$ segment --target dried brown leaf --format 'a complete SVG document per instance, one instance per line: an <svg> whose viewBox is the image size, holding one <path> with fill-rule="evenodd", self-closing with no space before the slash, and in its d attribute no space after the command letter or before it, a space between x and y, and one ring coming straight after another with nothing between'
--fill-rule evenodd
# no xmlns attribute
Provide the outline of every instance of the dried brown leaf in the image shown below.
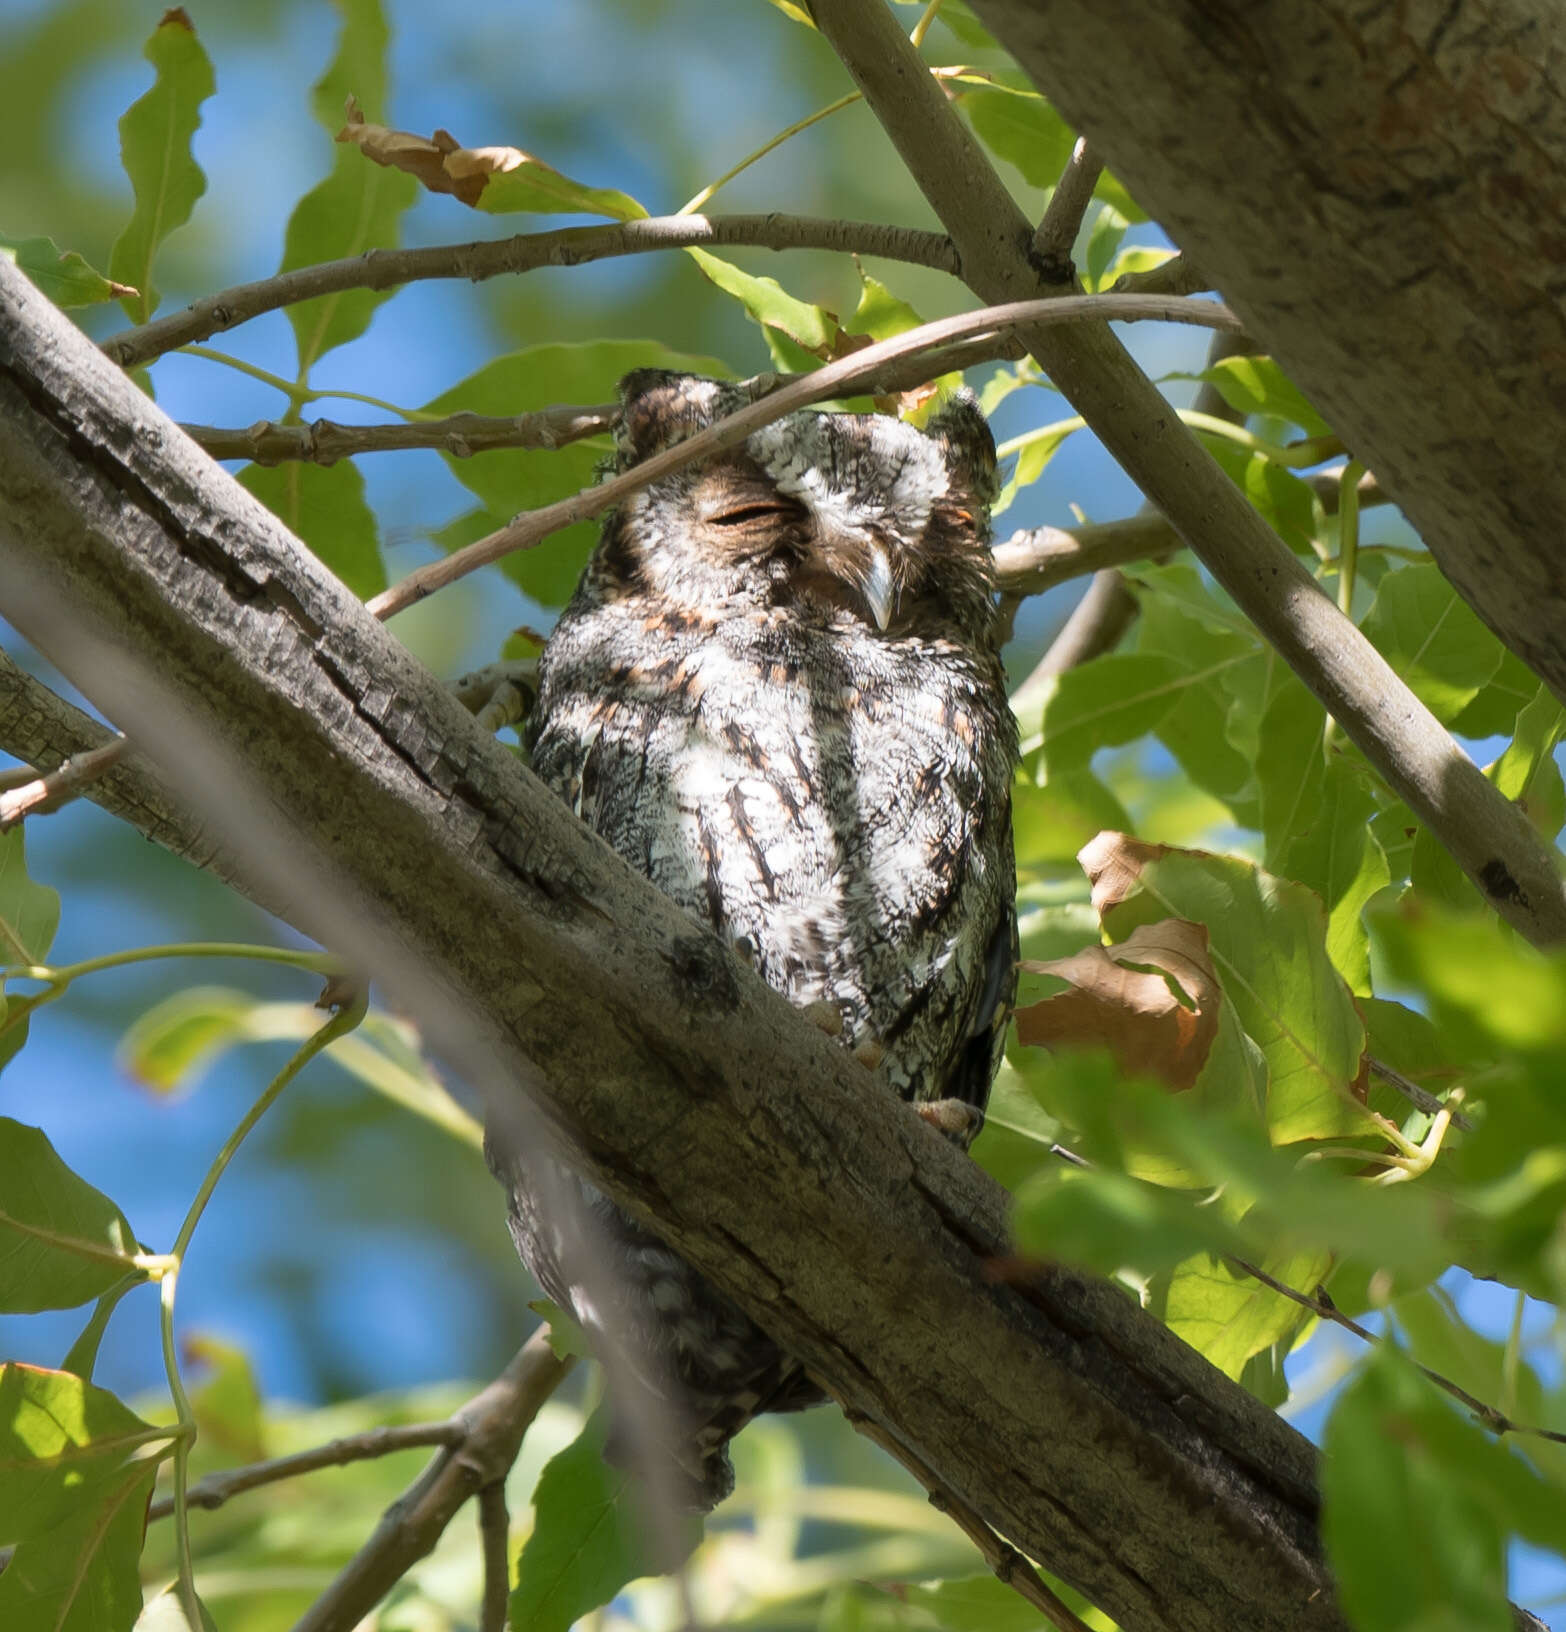
<svg viewBox="0 0 1566 1632"><path fill-rule="evenodd" d="M1099 1045L1107 1047L1125 1071L1156 1077L1177 1092L1192 1087L1201 1071L1217 1034L1221 989L1209 955L1205 926L1173 918L1137 928L1121 945L1090 947L1067 958L1022 965L1026 970L1067 980L1070 989L1017 1011L1018 1038L1028 1046Z"/></svg>

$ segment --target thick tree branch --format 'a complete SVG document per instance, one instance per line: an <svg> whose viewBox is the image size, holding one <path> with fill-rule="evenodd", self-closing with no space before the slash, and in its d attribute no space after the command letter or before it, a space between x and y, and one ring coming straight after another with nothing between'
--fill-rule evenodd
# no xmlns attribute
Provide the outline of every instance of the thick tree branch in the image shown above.
<svg viewBox="0 0 1566 1632"><path fill-rule="evenodd" d="M377 249L360 256L305 267L224 290L195 302L186 310L110 336L102 347L122 368L143 365L180 346L198 342L268 312L322 295L357 288L386 289L417 280L462 279L473 281L633 254L698 246L826 250L885 258L956 273L959 264L948 240L938 234L892 226L771 213L763 215L659 217L602 226L571 228L498 240L400 250Z"/></svg>
<svg viewBox="0 0 1566 1632"><path fill-rule="evenodd" d="M1538 945L1566 941L1566 895L1557 854L1474 765L1368 641L1320 590L1304 567L1185 428L1105 325L1019 329L1033 356L1102 442L1392 787L1406 801L1501 915ZM883 0L817 0L814 14L957 245L966 282L985 300L998 302L1049 294L1029 256L1032 231L973 138L905 38Z"/></svg>
<svg viewBox="0 0 1566 1632"><path fill-rule="evenodd" d="M1006 1251L1004 1192L912 1112L869 1087L862 1069L568 814L247 492L213 464L12 269L0 263L0 607L180 783L182 798L229 800L247 873L269 873L287 918L366 966L455 1058L484 1051L496 1071L536 1087L538 1114L594 1180L724 1288L858 1412L881 1424L990 1526L1076 1584L1132 1632L1340 1632L1317 1540L1313 1452L1301 1437L1106 1282L1053 1269L1021 1288L991 1284L985 1266Z"/></svg>
<svg viewBox="0 0 1566 1632"><path fill-rule="evenodd" d="M1559 225L1566 202L1566 93L1559 8L1539 0L1458 0L1428 7L1332 0L1260 0L1246 5L1180 0L975 0L975 8L1068 121L1090 139L1139 200L1202 267L1361 460L1378 474L1448 576L1501 637L1566 699L1566 574L1561 571L1560 531L1566 492L1559 431L1566 388L1566 324Z"/></svg>

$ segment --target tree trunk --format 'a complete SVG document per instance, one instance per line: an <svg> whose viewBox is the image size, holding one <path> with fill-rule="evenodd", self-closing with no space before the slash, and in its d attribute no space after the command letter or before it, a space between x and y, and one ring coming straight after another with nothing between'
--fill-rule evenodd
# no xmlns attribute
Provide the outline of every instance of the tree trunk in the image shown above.
<svg viewBox="0 0 1566 1632"><path fill-rule="evenodd" d="M974 8L1060 111L1200 267L1403 509L1449 578L1499 635L1566 699L1566 463L1560 456L1566 381L1566 24L1554 0L1355 0L973 0Z"/></svg>

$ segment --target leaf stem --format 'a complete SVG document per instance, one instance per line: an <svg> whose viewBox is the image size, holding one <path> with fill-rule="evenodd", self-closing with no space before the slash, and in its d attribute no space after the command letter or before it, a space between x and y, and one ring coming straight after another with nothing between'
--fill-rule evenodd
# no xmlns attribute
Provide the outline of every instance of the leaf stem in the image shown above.
<svg viewBox="0 0 1566 1632"><path fill-rule="evenodd" d="M188 1522L189 1453L196 1434L194 1413L182 1382L174 1331L174 1306L179 1275L195 1229L218 1183L250 1131L304 1066L329 1044L357 1027L366 1012L366 995L362 992L311 1035L276 1075L228 1137L207 1170L181 1226L161 1276L160 1325L163 1356L169 1389L181 1431L173 1452L174 1516L178 1570L177 1592L189 1626L195 1632L205 1624L196 1592Z"/></svg>
<svg viewBox="0 0 1566 1632"><path fill-rule="evenodd" d="M415 422L435 416L402 407L378 397L345 389L310 387L303 379L292 381L248 362L210 347L194 344L187 344L177 348L180 353L227 366L277 390L289 397L292 408L297 409L308 403L327 398L355 401L394 415L406 422Z"/></svg>
<svg viewBox="0 0 1566 1632"><path fill-rule="evenodd" d="M856 91L839 98L789 126L752 152L697 193L676 212L677 217L688 216L700 210L724 185L797 134L846 107L862 100L861 94Z"/></svg>

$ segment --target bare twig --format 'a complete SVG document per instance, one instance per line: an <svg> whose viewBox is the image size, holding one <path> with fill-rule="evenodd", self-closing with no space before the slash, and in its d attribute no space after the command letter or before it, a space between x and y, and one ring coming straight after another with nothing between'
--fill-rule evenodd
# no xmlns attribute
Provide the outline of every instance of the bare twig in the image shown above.
<svg viewBox="0 0 1566 1632"><path fill-rule="evenodd" d="M519 1451L524 1432L570 1368L572 1360L556 1357L542 1330L530 1338L499 1377L456 1414L465 1430L462 1442L445 1446L422 1474L385 1513L368 1541L297 1623L293 1632L350 1632L416 1561L430 1553L456 1512L471 1497L504 1480Z"/></svg>
<svg viewBox="0 0 1566 1632"><path fill-rule="evenodd" d="M1502 916L1537 945L1566 942L1566 892L1558 854L1483 774L1360 631L1321 590L1305 567L1189 432L1105 325L1023 326L1018 329L1041 368L1228 593ZM1026 252L1032 231L966 125L958 117L881 0L816 0L813 14L950 234L960 254L964 281L986 301L1012 301L1039 294L1040 279Z"/></svg>
<svg viewBox="0 0 1566 1632"><path fill-rule="evenodd" d="M405 1449L436 1446L461 1446L469 1432L459 1417L445 1421L380 1427L334 1440L308 1450L207 1475L191 1486L187 1494L188 1507L214 1510L241 1493L331 1467L389 1455ZM175 1508L172 1497L153 1501L148 1512L149 1523L169 1516Z"/></svg>
<svg viewBox="0 0 1566 1632"><path fill-rule="evenodd" d="M630 494L682 468L738 444L758 428L815 401L856 391L879 369L954 341L1020 324L1121 320L1156 320L1186 322L1212 328L1238 328L1238 318L1216 302L1153 297L1076 296L1008 303L929 323L832 362L739 409L713 425L606 482L529 513L466 548L416 570L368 603L370 612L383 620L407 608L440 588L516 550L533 547L553 531L603 512Z"/></svg>
<svg viewBox="0 0 1566 1632"><path fill-rule="evenodd" d="M1318 1286L1313 1294L1305 1294L1279 1280L1252 1263L1232 1255L1225 1255L1225 1261L1237 1271L1251 1277L1281 1296L1313 1314L1338 1326L1370 1345L1380 1343L1381 1336L1341 1312L1323 1286ZM1516 1422L1497 1408L1478 1398L1444 1375L1416 1361L1416 1365L1429 1381L1468 1409L1482 1426L1499 1436L1510 1434L1537 1438L1566 1445L1566 1433Z"/></svg>
<svg viewBox="0 0 1566 1632"><path fill-rule="evenodd" d="M763 215L657 217L602 226L578 227L493 241L398 250L376 249L363 255L301 268L220 291L180 312L110 336L102 345L106 354L123 367L141 366L180 346L197 342L262 314L322 295L357 288L386 289L417 280L466 279L475 282L498 276L658 250L734 246L852 252L956 273L959 264L949 241L939 234L886 225L768 213Z"/></svg>
<svg viewBox="0 0 1566 1632"><path fill-rule="evenodd" d="M1211 279L1182 252L1155 266L1142 271L1125 273L1113 284L1112 293L1156 293L1192 295L1211 290L1214 286Z"/></svg>
<svg viewBox="0 0 1566 1632"><path fill-rule="evenodd" d="M609 430L619 409L617 403L584 406L558 405L514 416L487 416L463 412L435 420L348 426L323 418L298 424L279 424L265 419L243 429L188 424L180 427L214 459L249 459L264 465L301 459L329 465L342 458L375 452L436 449L460 458L492 450L519 448L554 449ZM1021 344L1011 335L995 335L962 342L919 357L902 359L862 379L855 394L882 395L912 389L941 374L1023 355ZM769 373L740 384L758 398L806 376Z"/></svg>
<svg viewBox="0 0 1566 1632"><path fill-rule="evenodd" d="M618 411L615 403L582 407L560 406L512 416L486 416L463 412L436 420L348 426L323 418L296 424L280 424L264 420L242 429L185 424L181 428L214 459L246 459L265 465L300 459L328 466L343 458L373 452L436 449L460 458L495 449L535 448L554 449L609 430Z"/></svg>
<svg viewBox="0 0 1566 1632"><path fill-rule="evenodd" d="M1101 161L1084 138L1079 137L1060 180L1051 196L1033 240L1033 252L1045 277L1053 281L1068 283L1072 276L1072 249L1103 167Z"/></svg>
<svg viewBox="0 0 1566 1632"><path fill-rule="evenodd" d="M119 760L125 749L125 738L115 737L100 746L77 754L63 762L54 770L0 794L0 833L29 815L46 813L77 797Z"/></svg>
<svg viewBox="0 0 1566 1632"><path fill-rule="evenodd" d="M478 1497L478 1520L483 1560L483 1589L480 1624L481 1632L505 1632L509 1591L509 1517L503 1480L498 1480L482 1488Z"/></svg>
<svg viewBox="0 0 1566 1632"><path fill-rule="evenodd" d="M1086 1625L1044 1581L1038 1571L1022 1553L1008 1543L970 1506L940 1480L939 1476L874 1420L845 1406L843 1412L855 1430L881 1447L924 1487L931 1505L952 1519L979 1551L999 1581L1013 1589L1060 1632L1088 1632Z"/></svg>
<svg viewBox="0 0 1566 1632"><path fill-rule="evenodd" d="M1473 1132L1473 1121L1462 1112L1446 1105L1443 1101L1386 1063L1372 1056L1366 1056L1370 1071L1400 1094L1418 1109L1433 1117L1446 1111L1453 1126L1465 1132Z"/></svg>

